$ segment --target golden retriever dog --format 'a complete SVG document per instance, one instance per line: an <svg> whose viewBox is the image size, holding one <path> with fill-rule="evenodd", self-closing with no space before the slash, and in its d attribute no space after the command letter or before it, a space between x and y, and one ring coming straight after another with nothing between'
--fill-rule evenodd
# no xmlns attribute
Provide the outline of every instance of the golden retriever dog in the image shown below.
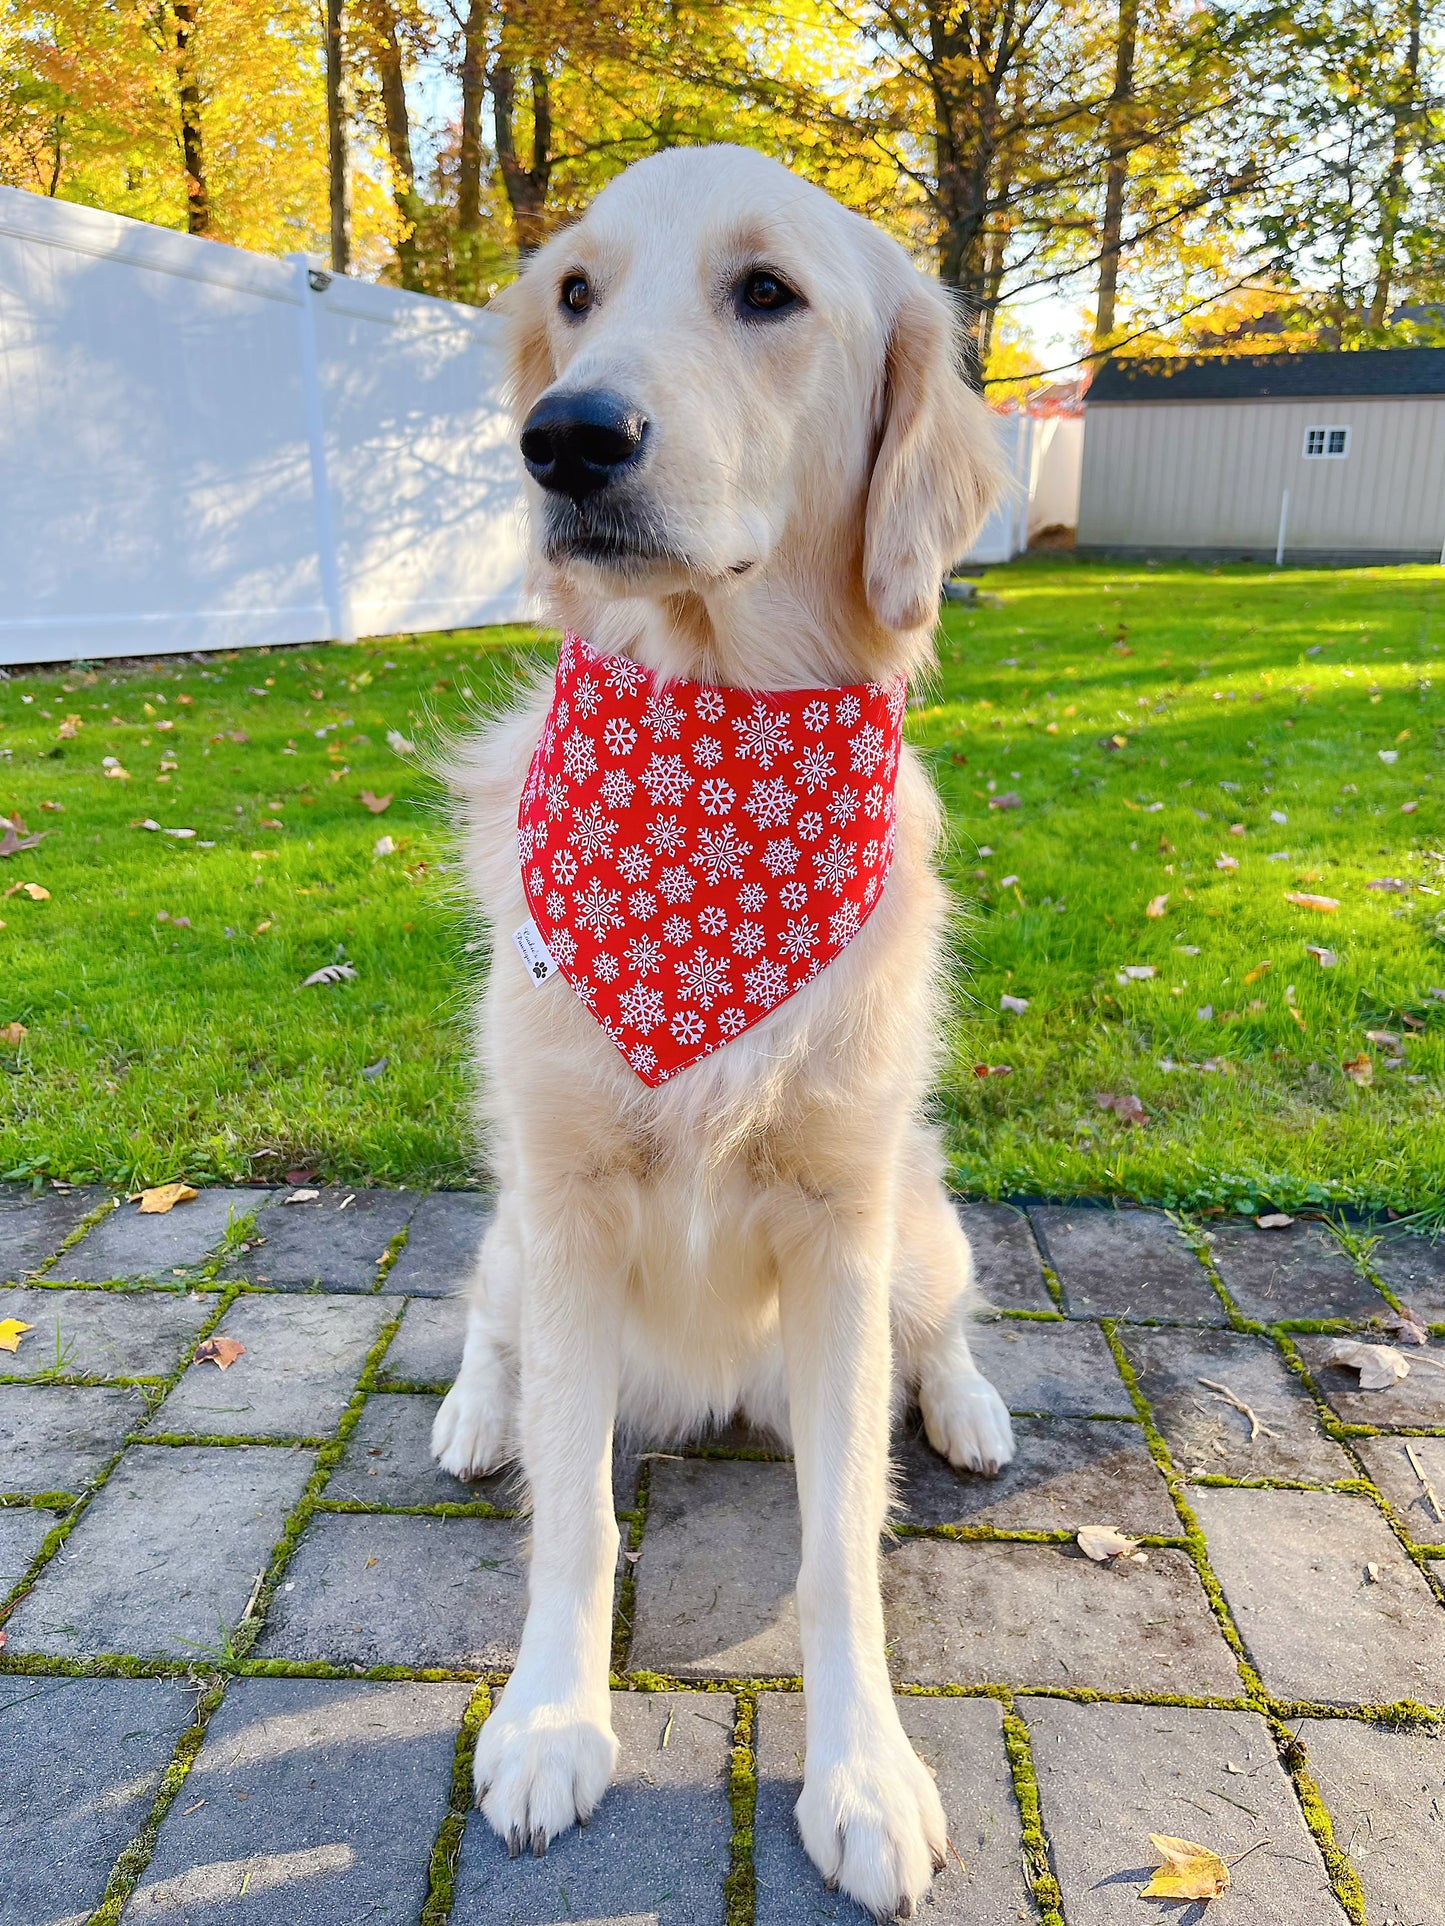
<svg viewBox="0 0 1445 1926"><path fill-rule="evenodd" d="M435 1423L433 1450L447 1470L469 1479L520 1456L532 1515L529 1609L515 1669L479 1736L475 1773L478 1802L511 1849L537 1852L601 1800L616 1762L609 1707L609 1656L618 1550L610 1461L619 1428L658 1442L739 1417L786 1439L795 1458L803 1540L798 1586L808 1745L796 1823L822 1877L879 1916L909 1915L945 1858L945 1818L934 1782L904 1736L890 1686L879 1584L892 1417L915 1394L932 1444L957 1467L992 1475L1013 1455L1009 1416L969 1354L970 1251L944 1186L941 1148L921 1115L940 1047L945 891L930 867L942 816L924 768L905 746L896 778L896 850L871 914L825 967L734 1038L656 1084L644 1079L567 979L534 980L512 939L531 914L519 857L519 805L552 703L551 681L485 728L458 760L468 876L496 941L477 1034L499 1194L471 1288L464 1359ZM976 530L997 486L989 414L958 374L953 307L892 238L778 164L742 148L673 149L632 166L536 255L503 298L538 586L551 616L600 655L640 665L652 681L744 694L890 684L930 665L941 578Z"/></svg>

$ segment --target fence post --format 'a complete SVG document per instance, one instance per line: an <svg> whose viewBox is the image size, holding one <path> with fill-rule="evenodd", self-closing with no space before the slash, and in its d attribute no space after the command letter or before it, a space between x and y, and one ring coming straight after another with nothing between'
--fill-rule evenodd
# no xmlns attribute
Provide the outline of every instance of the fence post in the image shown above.
<svg viewBox="0 0 1445 1926"><path fill-rule="evenodd" d="M293 255L299 294L300 364L304 417L310 460L317 549L322 596L326 607L331 640L355 641L349 595L342 584L326 449L324 405L321 384L314 302L330 283L330 274L312 269L305 254Z"/></svg>
<svg viewBox="0 0 1445 1926"><path fill-rule="evenodd" d="M1290 492L1287 487L1282 492L1275 557L1275 567L1282 567L1284 559L1290 497Z"/></svg>

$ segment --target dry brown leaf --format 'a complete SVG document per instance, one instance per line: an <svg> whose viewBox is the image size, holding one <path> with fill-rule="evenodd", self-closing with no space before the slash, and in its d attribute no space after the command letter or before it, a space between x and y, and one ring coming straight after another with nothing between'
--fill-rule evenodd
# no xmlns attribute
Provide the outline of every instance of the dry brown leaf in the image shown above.
<svg viewBox="0 0 1445 1926"><path fill-rule="evenodd" d="M1264 960L1249 971L1245 973L1242 980L1246 984L1251 984L1259 980L1273 968L1272 960Z"/></svg>
<svg viewBox="0 0 1445 1926"><path fill-rule="evenodd" d="M1003 811L1018 809L1022 806L1022 797L1016 792L1009 792L988 798L988 809Z"/></svg>
<svg viewBox="0 0 1445 1926"><path fill-rule="evenodd" d="M1359 1390L1366 1391L1390 1389L1409 1374L1410 1364L1395 1347L1342 1339L1334 1342L1326 1354L1325 1362L1359 1372Z"/></svg>
<svg viewBox="0 0 1445 1926"><path fill-rule="evenodd" d="M1182 1839L1150 1833L1150 1843L1164 1860L1142 1892L1143 1897L1166 1899L1207 1900L1220 1896L1230 1888L1230 1872L1224 1861L1210 1849Z"/></svg>
<svg viewBox="0 0 1445 1926"><path fill-rule="evenodd" d="M1331 913L1338 911L1340 904L1339 900L1330 897L1302 892L1292 891L1285 893L1285 900L1298 907Z"/></svg>
<svg viewBox="0 0 1445 1926"><path fill-rule="evenodd" d="M1012 1066L981 1063L974 1066L973 1074L977 1077L984 1078L998 1076L1008 1076L1012 1074Z"/></svg>
<svg viewBox="0 0 1445 1926"><path fill-rule="evenodd" d="M1153 919L1159 919L1165 915L1170 896L1165 893L1153 897L1146 907L1146 917Z"/></svg>
<svg viewBox="0 0 1445 1926"><path fill-rule="evenodd" d="M356 979L359 973L349 961L324 966L310 974L301 984L300 988L322 985L335 985L344 981Z"/></svg>
<svg viewBox="0 0 1445 1926"><path fill-rule="evenodd" d="M1329 948L1312 945L1306 945L1306 952L1314 957L1322 968L1331 968L1336 966L1338 962L1338 954Z"/></svg>
<svg viewBox="0 0 1445 1926"><path fill-rule="evenodd" d="M1142 1127L1149 1122L1149 1114L1138 1097L1132 1094L1096 1093L1095 1102L1099 1107L1113 1111L1120 1120L1136 1127Z"/></svg>
<svg viewBox="0 0 1445 1926"><path fill-rule="evenodd" d="M180 1181L148 1188L142 1192L138 1208L140 1214L168 1214L176 1205L196 1199L198 1193L196 1189Z"/></svg>
<svg viewBox="0 0 1445 1926"><path fill-rule="evenodd" d="M364 807L372 814L382 814L389 807L393 799L393 793L379 796L368 789L362 789L359 799Z"/></svg>
<svg viewBox="0 0 1445 1926"><path fill-rule="evenodd" d="M33 1328L30 1324L15 1318L0 1319L0 1349L13 1354L17 1352L23 1335Z"/></svg>
<svg viewBox="0 0 1445 1926"><path fill-rule="evenodd" d="M1402 1039L1398 1033L1380 1029L1371 1029L1364 1033L1368 1042L1387 1047L1393 1050L1398 1050L1402 1044Z"/></svg>
<svg viewBox="0 0 1445 1926"><path fill-rule="evenodd" d="M1076 1542L1088 1558L1095 1562L1105 1563L1114 1558L1119 1558L1134 1562L1147 1562L1147 1554L1140 1554L1137 1540L1129 1537L1112 1526L1088 1525L1079 1529L1076 1535Z"/></svg>
<svg viewBox="0 0 1445 1926"><path fill-rule="evenodd" d="M37 846L50 832L29 833L23 819L17 811L12 818L0 817L0 822L3 826L3 833L0 837L0 859Z"/></svg>
<svg viewBox="0 0 1445 1926"><path fill-rule="evenodd" d="M1255 1220L1260 1229L1281 1229L1291 1226L1295 1221L1291 1215L1281 1212L1259 1215Z"/></svg>
<svg viewBox="0 0 1445 1926"><path fill-rule="evenodd" d="M1373 1084L1374 1072L1373 1061L1367 1053L1362 1053L1356 1057L1342 1061L1342 1066L1347 1076L1358 1085L1363 1087Z"/></svg>
<svg viewBox="0 0 1445 1926"><path fill-rule="evenodd" d="M28 1028L17 1020L0 1027L0 1044L10 1047L18 1047L28 1034Z"/></svg>
<svg viewBox="0 0 1445 1926"><path fill-rule="evenodd" d="M197 1348L194 1363L212 1362L222 1371L229 1369L236 1359L245 1354L245 1347L236 1339L224 1336L213 1336L203 1341Z"/></svg>
<svg viewBox="0 0 1445 1926"><path fill-rule="evenodd" d="M66 714L57 732L57 740L63 740L73 739L84 725L83 720L78 714Z"/></svg>
<svg viewBox="0 0 1445 1926"><path fill-rule="evenodd" d="M1423 1346L1427 1344L1429 1335L1426 1325L1410 1307L1406 1306L1397 1312L1392 1312L1383 1319L1384 1328L1400 1342L1414 1346Z"/></svg>

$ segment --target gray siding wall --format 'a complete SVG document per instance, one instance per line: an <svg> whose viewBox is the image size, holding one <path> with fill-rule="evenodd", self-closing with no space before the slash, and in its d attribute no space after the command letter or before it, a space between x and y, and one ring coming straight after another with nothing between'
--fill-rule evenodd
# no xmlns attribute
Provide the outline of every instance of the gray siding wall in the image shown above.
<svg viewBox="0 0 1445 1926"><path fill-rule="evenodd" d="M1445 398L1411 398L1102 403L1087 407L1078 538L1079 546L1274 551L1283 489L1290 491L1286 554L1343 552L1438 553L1445 542ZM1312 426L1349 426L1350 453L1344 460L1303 459L1305 429Z"/></svg>

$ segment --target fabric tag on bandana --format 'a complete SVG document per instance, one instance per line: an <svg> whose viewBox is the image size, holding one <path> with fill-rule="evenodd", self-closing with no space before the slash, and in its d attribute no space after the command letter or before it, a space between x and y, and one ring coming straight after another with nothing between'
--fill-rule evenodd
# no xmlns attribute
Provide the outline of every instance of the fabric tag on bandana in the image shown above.
<svg viewBox="0 0 1445 1926"><path fill-rule="evenodd" d="M855 936L880 900L894 853L897 780L906 697L905 681L763 692L661 677L622 656L605 657L570 633L559 652L553 701L519 801L518 847L532 943L562 974L640 1078L653 1087L735 1039L815 978Z"/></svg>
<svg viewBox="0 0 1445 1926"><path fill-rule="evenodd" d="M513 933L513 942L535 986L540 986L559 972L559 966L544 942L534 921L529 919Z"/></svg>

